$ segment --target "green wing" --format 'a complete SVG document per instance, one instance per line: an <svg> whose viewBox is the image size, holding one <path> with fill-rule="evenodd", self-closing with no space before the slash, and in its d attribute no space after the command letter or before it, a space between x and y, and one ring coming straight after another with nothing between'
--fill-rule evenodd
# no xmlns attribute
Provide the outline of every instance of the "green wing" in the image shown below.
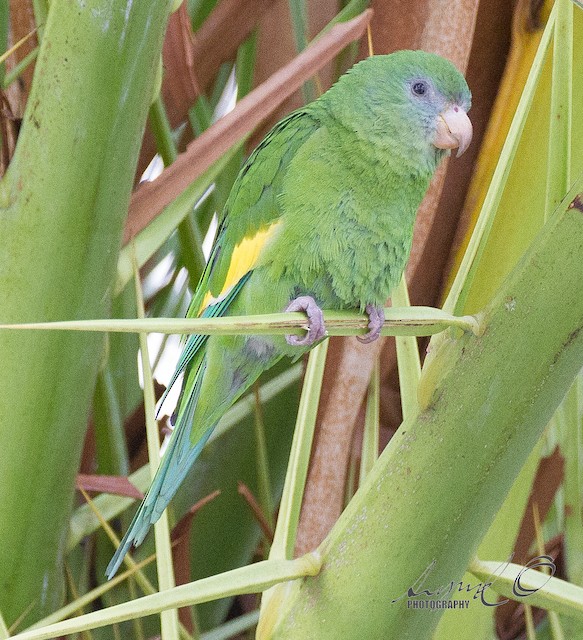
<svg viewBox="0 0 583 640"><path fill-rule="evenodd" d="M256 245L266 241L264 232L279 221L281 214L278 199L289 164L297 151L321 125L310 108L306 107L292 113L276 125L250 155L237 177L225 206L214 246L206 268L201 278L187 315L191 317L199 316L205 308L210 296L219 300L241 278L252 270L261 252Z"/></svg>
<svg viewBox="0 0 583 640"><path fill-rule="evenodd" d="M249 277L265 243L269 237L269 229L278 222L281 215L278 201L287 167L299 148L321 125L308 108L303 108L292 113L275 126L249 156L237 177L225 206L219 226L215 243L188 310L187 317L215 317L222 316ZM208 336L195 334L187 337L175 371L159 405L161 408L168 393L180 376L188 367L207 340Z"/></svg>

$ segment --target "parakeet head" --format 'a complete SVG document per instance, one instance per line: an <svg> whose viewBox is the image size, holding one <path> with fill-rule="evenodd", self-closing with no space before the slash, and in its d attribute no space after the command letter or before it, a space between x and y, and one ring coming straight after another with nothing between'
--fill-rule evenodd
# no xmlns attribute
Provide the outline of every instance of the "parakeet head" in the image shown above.
<svg viewBox="0 0 583 640"><path fill-rule="evenodd" d="M451 62L437 55L421 51L399 51L388 55L372 56L358 63L344 75L329 93L327 102L330 112L347 127L353 129L359 136L388 147L408 164L426 160L431 171L448 149L458 148L458 156L465 151L472 138L472 126L467 114L471 104L471 94L464 77Z"/></svg>

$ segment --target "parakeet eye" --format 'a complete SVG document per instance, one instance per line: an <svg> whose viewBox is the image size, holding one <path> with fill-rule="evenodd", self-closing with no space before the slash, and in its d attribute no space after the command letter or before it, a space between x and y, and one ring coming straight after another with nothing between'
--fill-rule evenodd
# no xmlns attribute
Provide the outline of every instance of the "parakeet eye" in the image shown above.
<svg viewBox="0 0 583 640"><path fill-rule="evenodd" d="M423 96L427 92L427 88L428 88L426 83L422 81L416 81L412 86L412 90L415 95L419 96Z"/></svg>

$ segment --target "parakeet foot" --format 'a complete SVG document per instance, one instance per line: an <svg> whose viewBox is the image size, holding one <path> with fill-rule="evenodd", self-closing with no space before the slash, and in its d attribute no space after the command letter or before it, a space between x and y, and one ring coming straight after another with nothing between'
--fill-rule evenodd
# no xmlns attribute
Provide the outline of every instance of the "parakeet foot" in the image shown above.
<svg viewBox="0 0 583 640"><path fill-rule="evenodd" d="M366 344L375 341L379 336L385 321L384 309L381 307L376 307L371 304L367 304L365 310L369 317L369 322L368 324L369 332L363 336L356 336L360 342Z"/></svg>
<svg viewBox="0 0 583 640"><path fill-rule="evenodd" d="M300 296L291 301L285 311L287 312L304 311L308 317L308 329L307 334L304 338L294 335L286 335L285 337L288 344L292 346L309 346L324 337L326 333L322 310L311 296Z"/></svg>

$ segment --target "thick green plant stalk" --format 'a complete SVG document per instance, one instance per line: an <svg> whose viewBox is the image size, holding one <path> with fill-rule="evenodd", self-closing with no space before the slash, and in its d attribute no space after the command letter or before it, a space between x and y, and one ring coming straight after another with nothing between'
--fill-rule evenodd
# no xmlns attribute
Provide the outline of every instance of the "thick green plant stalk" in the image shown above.
<svg viewBox="0 0 583 640"><path fill-rule="evenodd" d="M110 293L142 135L151 100L170 1L134 2L127 0L87 0L75 3L65 0L52 0L44 31L33 85L15 155L0 185L0 233L3 239L0 260L1 319L5 322L101 317L108 315ZM63 333L27 335L4 331L0 337L0 438L2 445L0 500L0 608L8 625L30 606L29 624L57 607L62 597L63 557L77 469L103 341L99 335Z"/></svg>
<svg viewBox="0 0 583 640"><path fill-rule="evenodd" d="M407 592L435 560L435 565L422 588L430 589L458 582L518 473L583 363L583 282L580 276L580 258L583 247L583 201L574 195L583 188L581 178L557 215L552 217L487 307L479 315L483 333L478 336L452 328L432 341L431 362L424 369L420 392L421 412L401 427L321 547L323 570L319 575L291 585L274 628L263 628L259 638L351 638L419 640L430 637L439 618L437 613L407 608Z"/></svg>

